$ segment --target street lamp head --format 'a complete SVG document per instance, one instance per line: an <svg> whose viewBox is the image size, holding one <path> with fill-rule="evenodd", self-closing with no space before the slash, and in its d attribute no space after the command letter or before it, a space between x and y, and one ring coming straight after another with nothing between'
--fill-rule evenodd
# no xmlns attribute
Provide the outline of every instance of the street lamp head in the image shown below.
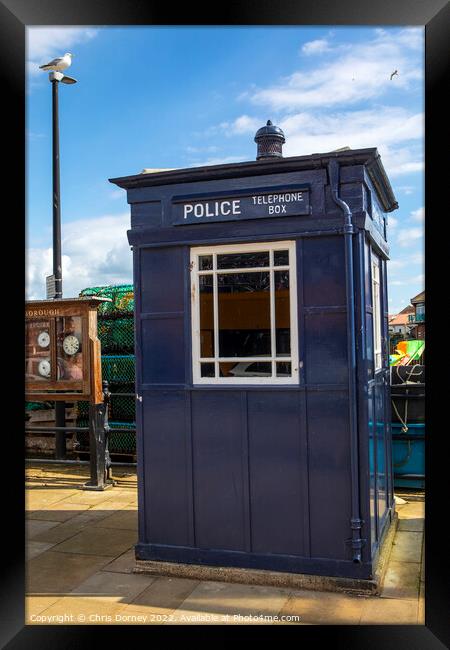
<svg viewBox="0 0 450 650"><path fill-rule="evenodd" d="M64 75L61 80L62 83L69 84L73 84L77 83L77 80L74 78Z"/></svg>

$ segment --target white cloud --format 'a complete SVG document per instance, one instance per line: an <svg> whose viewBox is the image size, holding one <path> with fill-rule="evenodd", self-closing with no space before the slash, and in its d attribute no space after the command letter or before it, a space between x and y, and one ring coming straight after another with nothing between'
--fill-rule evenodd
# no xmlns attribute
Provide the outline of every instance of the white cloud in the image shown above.
<svg viewBox="0 0 450 650"><path fill-rule="evenodd" d="M412 220L421 223L423 223L425 219L425 211L424 207L421 207L416 210L412 211L410 216Z"/></svg>
<svg viewBox="0 0 450 650"><path fill-rule="evenodd" d="M400 192L404 193L405 195L409 195L413 193L416 188L412 186L398 186L396 189Z"/></svg>
<svg viewBox="0 0 450 650"><path fill-rule="evenodd" d="M125 199L126 201L126 192L122 189L117 189L109 192L109 198L114 199Z"/></svg>
<svg viewBox="0 0 450 650"><path fill-rule="evenodd" d="M224 131L226 135L238 135L256 131L256 130L262 126L262 122L259 118L250 117L247 115L242 115L237 118L232 122L222 122L219 127Z"/></svg>
<svg viewBox="0 0 450 650"><path fill-rule="evenodd" d="M411 255L408 259L408 261L412 264L423 265L424 263L424 256L423 252L419 252Z"/></svg>
<svg viewBox="0 0 450 650"><path fill-rule="evenodd" d="M247 157L243 156L227 156L225 157L208 158L207 160L201 161L199 160L194 162L189 166L193 167L212 165L216 165L232 163L241 162L247 160Z"/></svg>
<svg viewBox="0 0 450 650"><path fill-rule="evenodd" d="M34 75L41 73L39 66L58 56L62 55L70 49L74 45L80 44L89 41L97 35L98 30L88 27L26 27L26 44L27 74Z"/></svg>
<svg viewBox="0 0 450 650"><path fill-rule="evenodd" d="M423 114L410 112L402 107L379 106L374 109L328 113L303 112L288 116L279 123L285 134L284 156L305 155L329 151L346 146L356 149L376 146L381 154L383 163L389 176L396 176L402 173L406 173L406 169L416 165L417 170L423 168L421 144L417 143L423 135Z"/></svg>
<svg viewBox="0 0 450 650"><path fill-rule="evenodd" d="M417 227L418 228L401 229L397 236L397 242L399 246L403 247L407 247L416 242L422 238L424 234L423 228Z"/></svg>
<svg viewBox="0 0 450 650"><path fill-rule="evenodd" d="M413 83L423 81L423 65L417 65L417 57L410 57L411 50L417 50L423 43L423 28L409 28L398 32L377 31L375 37L370 41L356 44L349 48L332 49L330 59L314 69L296 71L276 85L258 89L249 94L253 103L277 110L289 110L319 108L348 104L375 99L388 90L409 88ZM391 80L391 73L398 69L398 74Z"/></svg>
<svg viewBox="0 0 450 650"><path fill-rule="evenodd" d="M62 248L63 292L66 297L78 296L79 290L91 286L132 282L132 256L126 233L129 228L129 212L121 215L100 217L75 221L62 225ZM29 248L26 255L27 299L37 299L45 297L45 276L52 274L52 248Z"/></svg>
<svg viewBox="0 0 450 650"><path fill-rule="evenodd" d="M388 144L382 142L378 148L382 157L383 163L390 177L396 177L407 174L423 171L424 166L422 142L423 134L423 130L420 130L417 135L417 139L420 138L420 142L414 142L412 138L407 140L407 146L400 145L400 143Z"/></svg>
<svg viewBox="0 0 450 650"><path fill-rule="evenodd" d="M330 51L331 49L328 39L318 39L316 40L310 41L306 43L302 46L302 51L306 56L312 55L319 54Z"/></svg>
<svg viewBox="0 0 450 650"><path fill-rule="evenodd" d="M398 225L398 219L389 215L387 220L388 228L393 229L395 229Z"/></svg>
<svg viewBox="0 0 450 650"><path fill-rule="evenodd" d="M388 263L388 271L390 272L394 272L404 267L406 263L405 261L401 260L388 260L387 265Z"/></svg>

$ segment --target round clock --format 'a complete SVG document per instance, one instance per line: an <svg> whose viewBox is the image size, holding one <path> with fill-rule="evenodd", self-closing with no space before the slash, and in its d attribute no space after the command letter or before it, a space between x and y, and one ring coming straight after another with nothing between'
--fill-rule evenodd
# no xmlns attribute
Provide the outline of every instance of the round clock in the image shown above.
<svg viewBox="0 0 450 650"><path fill-rule="evenodd" d="M63 349L66 354L72 355L78 352L80 347L80 343L77 337L73 335L69 335L64 338L63 344Z"/></svg>
<svg viewBox="0 0 450 650"><path fill-rule="evenodd" d="M41 376L47 378L50 376L51 370L51 366L49 360L44 359L39 362L38 367L38 371Z"/></svg>
<svg viewBox="0 0 450 650"><path fill-rule="evenodd" d="M49 346L50 340L50 336L48 332L46 331L42 331L38 336L37 340L38 344L41 348L45 348Z"/></svg>

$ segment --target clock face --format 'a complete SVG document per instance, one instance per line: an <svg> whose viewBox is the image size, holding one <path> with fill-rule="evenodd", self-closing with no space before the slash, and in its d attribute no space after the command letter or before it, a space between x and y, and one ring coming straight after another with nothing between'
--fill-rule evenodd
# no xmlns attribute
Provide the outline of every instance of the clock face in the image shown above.
<svg viewBox="0 0 450 650"><path fill-rule="evenodd" d="M51 366L49 360L44 359L39 362L38 369L39 374L43 377L47 378L50 376L51 370Z"/></svg>
<svg viewBox="0 0 450 650"><path fill-rule="evenodd" d="M68 335L63 342L63 349L66 354L72 355L78 352L80 347L80 343L77 337L73 335Z"/></svg>
<svg viewBox="0 0 450 650"><path fill-rule="evenodd" d="M49 346L50 340L50 336L48 332L46 331L42 331L38 336L37 340L38 344L41 348L45 348Z"/></svg>

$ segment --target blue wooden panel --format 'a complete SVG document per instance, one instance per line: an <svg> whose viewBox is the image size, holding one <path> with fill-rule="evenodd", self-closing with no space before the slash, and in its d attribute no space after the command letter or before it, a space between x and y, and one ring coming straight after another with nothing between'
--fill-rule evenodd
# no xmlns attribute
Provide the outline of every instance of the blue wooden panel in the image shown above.
<svg viewBox="0 0 450 650"><path fill-rule="evenodd" d="M210 548L236 550L245 550L245 531L244 480L247 481L247 472L243 460L243 425L241 415L241 391L214 391L192 392L192 435L195 527L196 545L201 548Z"/></svg>
<svg viewBox="0 0 450 650"><path fill-rule="evenodd" d="M378 539L377 530L376 496L376 452L375 429L374 394L373 386L368 389L368 423L369 445L369 473L370 477L369 490L369 497L371 540L372 552Z"/></svg>
<svg viewBox="0 0 450 650"><path fill-rule="evenodd" d="M347 358L347 333L346 314L329 312L316 314L307 314L304 321L305 333L305 370L307 383L348 383Z"/></svg>
<svg viewBox="0 0 450 650"><path fill-rule="evenodd" d="M252 551L259 553L267 552L304 555L304 510L306 506L302 492L302 475L307 469L307 460L302 454L301 435L306 435L300 431L299 397L297 393L276 393L267 391L248 393L248 417L250 472L251 518L251 531Z"/></svg>
<svg viewBox="0 0 450 650"><path fill-rule="evenodd" d="M371 268L370 249L367 237L366 236L364 244L364 273L365 295L366 307L372 307L372 300L371 277Z"/></svg>
<svg viewBox="0 0 450 650"><path fill-rule="evenodd" d="M341 306L346 304L345 271L345 253L343 237L327 237L308 238L304 240L303 253L303 262L301 274L303 282L305 306Z"/></svg>
<svg viewBox="0 0 450 650"><path fill-rule="evenodd" d="M298 246L299 334L301 357L304 362L302 383L348 385L344 237L331 231L342 227L344 215L332 199L325 169L296 170L294 162L288 173L262 174L258 164L250 176L236 172L233 178L212 179L208 170L194 182L186 176L185 182L129 190L132 218L130 240L139 247L139 266L135 269L137 344L139 389L150 384L177 384L174 390L144 391L140 432L141 466L143 473L139 505L141 510L140 548L156 559L248 566L339 575L368 575L368 566L351 563L350 539L351 495L350 446L347 391L325 391L325 386L304 392L299 388L209 386L201 390L191 388L189 246L303 237ZM236 190L293 182L311 182L312 215L253 221L242 216L242 221L173 226L172 199L174 194ZM363 538L384 513L386 465L384 432L376 423L389 416L376 387L377 397L369 396L369 415L364 405L359 410L361 514L365 520ZM355 264L357 294L358 364L363 368L366 355L373 358L372 319L370 312L370 280L367 244L363 261ZM340 192L352 206L364 207L363 166L348 165L342 168ZM367 377L358 374L358 396L366 402ZM367 229L360 213L353 221ZM157 183L150 174L147 182ZM178 389L186 382L186 390Z"/></svg>
<svg viewBox="0 0 450 650"><path fill-rule="evenodd" d="M142 362L142 380L144 384L158 383L181 384L185 382L184 328L184 318L177 318L153 318L142 320L141 324L142 332L141 348L143 357Z"/></svg>
<svg viewBox="0 0 450 650"><path fill-rule="evenodd" d="M179 311L184 310L184 296L183 285L184 279L183 248L174 248L143 249L141 255L141 311L149 313Z"/></svg>
<svg viewBox="0 0 450 650"><path fill-rule="evenodd" d="M380 523L387 507L387 496L386 492L387 488L386 463L385 429L384 394L384 385L380 382L382 371L377 374L377 380L375 384L375 397L376 439L377 469L376 477L377 485L377 498L378 520Z"/></svg>
<svg viewBox="0 0 450 650"><path fill-rule="evenodd" d="M190 482L189 467L190 451L185 429L185 394L181 391L163 391L144 391L143 396L143 421L142 430L144 457L143 462L145 468L144 481L145 492L143 502L145 510L146 536L149 543L175 545L189 545L191 537L189 528L192 486Z"/></svg>
<svg viewBox="0 0 450 650"><path fill-rule="evenodd" d="M311 528L311 557L350 559L350 552L346 542L351 536L350 518L351 513L350 443L347 394L340 392L317 392L309 391L307 395L309 461L310 524Z"/></svg>
<svg viewBox="0 0 450 650"><path fill-rule="evenodd" d="M150 202L131 204L131 228L140 226L151 227L159 227L162 223L162 208L161 201L154 201Z"/></svg>

